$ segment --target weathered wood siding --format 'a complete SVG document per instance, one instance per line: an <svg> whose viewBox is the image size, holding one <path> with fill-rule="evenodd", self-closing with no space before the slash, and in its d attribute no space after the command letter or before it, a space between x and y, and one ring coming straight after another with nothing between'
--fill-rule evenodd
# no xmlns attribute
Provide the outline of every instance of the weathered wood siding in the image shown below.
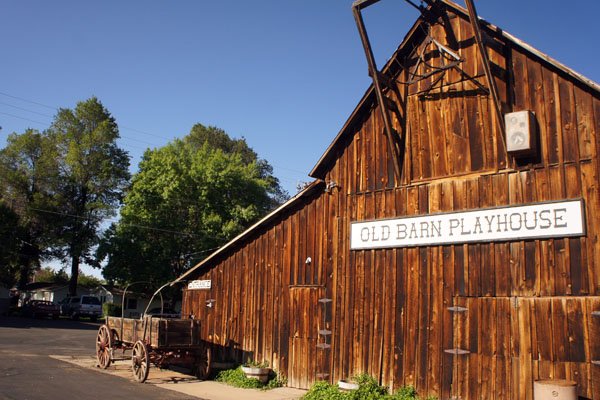
<svg viewBox="0 0 600 400"><path fill-rule="evenodd" d="M600 317L591 314L600 310L600 227L599 164L600 96L558 69L498 36L489 50L504 111L534 110L539 130L539 157L516 161L505 153L489 97L456 71L446 72L441 89L426 90L435 77L407 87L399 83L397 94L388 93L399 103L402 116L394 128L407 136L401 182L395 182L393 166L378 107L357 114L338 144L323 180L339 184L329 194L321 190L283 213L268 227L257 230L214 263L200 270L194 278L213 280L210 291L184 291L184 310L203 318L203 334L222 349L221 358L266 360L288 377L290 386L307 387L314 383L318 373L329 373L331 382L364 372L392 387L415 385L420 395L467 399L532 399L534 379L565 378L576 380L580 397L600 399L600 366L591 362L600 359ZM444 212L574 198L585 199L586 237L356 251L349 251L350 221ZM431 27L432 36L464 57L463 71L486 84L470 25L462 16L449 15L445 28L438 24ZM471 353L457 356L444 351L457 347ZM427 61L434 64L439 55L431 46ZM410 67L416 62L408 55L399 61ZM449 306L467 307L467 312L450 312ZM332 330L331 336L317 334L322 329ZM205 307L208 299L214 299L214 308ZM316 346L320 343L332 344L328 350ZM333 299L332 303L318 303L323 298ZM407 81L405 72L397 80Z"/></svg>

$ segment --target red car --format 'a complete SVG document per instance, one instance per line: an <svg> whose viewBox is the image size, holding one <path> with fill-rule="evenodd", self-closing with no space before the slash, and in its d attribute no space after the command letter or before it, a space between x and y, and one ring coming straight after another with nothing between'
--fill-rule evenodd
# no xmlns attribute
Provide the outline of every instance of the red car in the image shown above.
<svg viewBox="0 0 600 400"><path fill-rule="evenodd" d="M57 319L60 314L60 308L56 305L50 301L42 300L31 300L23 306L21 311L23 315L28 316L35 318L45 317L49 317L53 319Z"/></svg>

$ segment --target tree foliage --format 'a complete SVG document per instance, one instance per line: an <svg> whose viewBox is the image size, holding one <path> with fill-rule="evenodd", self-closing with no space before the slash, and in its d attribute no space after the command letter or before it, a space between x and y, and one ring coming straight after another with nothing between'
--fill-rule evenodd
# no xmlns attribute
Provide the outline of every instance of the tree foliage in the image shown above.
<svg viewBox="0 0 600 400"><path fill-rule="evenodd" d="M259 170L259 176L267 185L267 191L271 197L271 207L274 208L286 201L289 197L288 193L281 188L279 181L273 174L273 168L265 159L259 159L257 154L253 149L249 147L244 137L240 139L230 138L228 134L223 130L219 128L211 126L207 127L201 124L197 123L192 128L189 135L184 138L185 142L198 149L206 145L211 149L220 149L227 155L231 155L236 154L240 156L244 164L249 164L256 163Z"/></svg>
<svg viewBox="0 0 600 400"><path fill-rule="evenodd" d="M55 245L63 259L71 259L71 277L68 292L73 295L76 291L80 262L93 263L91 250L98 242L101 222L107 217L114 215L122 199L123 191L129 180L129 157L127 152L118 147L116 142L119 137L119 131L114 118L95 96L84 102L79 102L74 110L66 109L59 110L48 133L55 146L58 177L55 189L55 196L60 208L68 217L62 220Z"/></svg>
<svg viewBox="0 0 600 400"><path fill-rule="evenodd" d="M10 233L3 237L8 238L3 244L3 258L9 257L2 272L4 284L17 280L20 286L25 285L33 273L39 268L41 260L51 256L50 246L52 235L52 228L58 219L51 211L56 209L53 188L56 178L55 149L47 136L35 130L29 129L20 135L14 133L8 136L6 147L0 151L0 196L3 205L1 226Z"/></svg>
<svg viewBox="0 0 600 400"><path fill-rule="evenodd" d="M0 286L7 287L12 287L17 281L20 270L19 263L20 250L22 246L22 241L23 231L19 225L19 216L9 208L0 202L0 238L3 238L0 241Z"/></svg>
<svg viewBox="0 0 600 400"><path fill-rule="evenodd" d="M63 269L56 270L50 267L45 267L35 273L35 282L42 282L62 284L69 284L70 278L66 271ZM103 284L102 280L90 275L83 273L79 273L77 282L78 286L89 289L93 289Z"/></svg>
<svg viewBox="0 0 600 400"><path fill-rule="evenodd" d="M271 209L276 196L285 196L277 181L268 171L268 163L259 160L243 139L237 140L230 139L225 132L216 128L207 128L197 124L190 134L181 140L176 140L159 149L146 151L140 164L122 208L120 222L108 230L97 252L98 260L108 260L102 274L107 280L125 283L140 279L151 280L157 285L167 282L182 274L191 266L236 235Z"/></svg>
<svg viewBox="0 0 600 400"><path fill-rule="evenodd" d="M30 129L22 134L12 134L8 137L7 146L0 153L1 194L5 205L18 215L18 224L22 233L17 251L20 284L24 285L43 259L52 257L71 262L70 294L75 294L80 262L91 262L91 249L97 244L102 220L114 214L123 196L123 190L129 181L129 158L126 152L118 147L116 141L119 137L118 127L114 119L95 96L78 104L74 110L60 108L50 128L42 133Z"/></svg>

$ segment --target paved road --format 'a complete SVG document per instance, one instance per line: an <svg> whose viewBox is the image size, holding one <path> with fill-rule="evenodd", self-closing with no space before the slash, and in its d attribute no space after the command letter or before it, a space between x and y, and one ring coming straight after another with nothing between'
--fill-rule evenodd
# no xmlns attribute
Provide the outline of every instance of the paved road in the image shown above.
<svg viewBox="0 0 600 400"><path fill-rule="evenodd" d="M86 356L93 355L95 350L95 338L99 325L85 321L55 320L38 320L20 317L0 317L0 400L72 399L81 400L143 399L154 400L197 399L185 395L87 369L57 360L49 356Z"/></svg>

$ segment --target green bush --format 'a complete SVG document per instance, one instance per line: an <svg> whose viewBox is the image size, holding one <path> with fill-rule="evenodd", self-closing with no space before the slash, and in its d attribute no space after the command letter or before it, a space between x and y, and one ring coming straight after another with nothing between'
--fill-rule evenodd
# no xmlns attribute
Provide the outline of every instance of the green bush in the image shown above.
<svg viewBox="0 0 600 400"><path fill-rule="evenodd" d="M116 303L105 302L102 306L103 313L105 316L109 316L120 317L122 309L121 310L121 305L115 304Z"/></svg>
<svg viewBox="0 0 600 400"><path fill-rule="evenodd" d="M263 368L267 368L269 367L269 363L266 361L262 363L259 363L254 361L250 361L243 364L241 365L244 367Z"/></svg>
<svg viewBox="0 0 600 400"><path fill-rule="evenodd" d="M250 388L267 390L283 386L287 381L280 379L276 373L268 382L264 383L255 378L247 378L240 365L238 368L221 371L216 375L215 381L220 382L227 383L233 386L243 388Z"/></svg>
<svg viewBox="0 0 600 400"><path fill-rule="evenodd" d="M304 400L418 400L416 391L411 387L405 387L400 389L394 394L389 394L387 387L378 385L376 380L368 375L363 374L352 379L359 384L359 388L348 392L340 391L337 385L331 385L326 382L318 382L301 398ZM433 398L429 398L426 400L433 400Z"/></svg>

